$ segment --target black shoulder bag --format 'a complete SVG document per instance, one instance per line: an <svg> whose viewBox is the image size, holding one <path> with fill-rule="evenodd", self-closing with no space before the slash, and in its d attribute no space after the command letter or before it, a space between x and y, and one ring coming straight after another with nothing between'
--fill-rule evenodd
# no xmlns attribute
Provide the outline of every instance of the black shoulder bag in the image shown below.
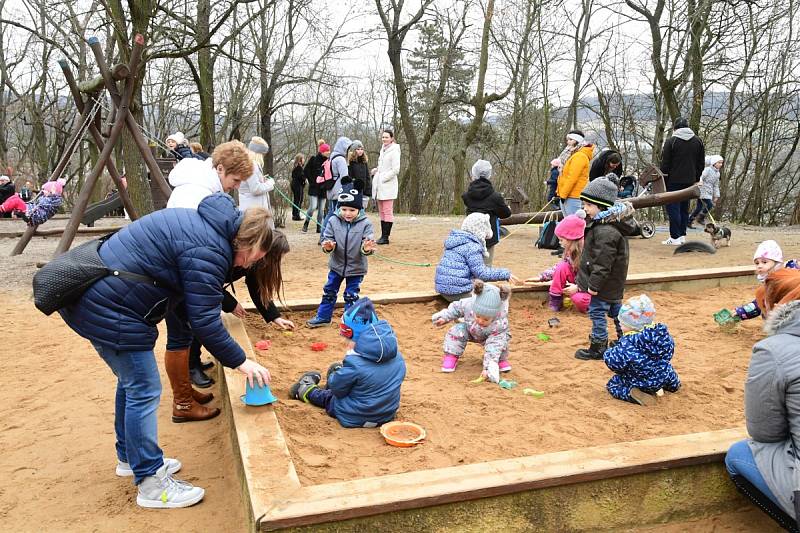
<svg viewBox="0 0 800 533"><path fill-rule="evenodd" d="M113 233L85 243L64 253L46 264L34 275L33 282L34 301L36 308L47 315L76 302L93 283L107 276L115 276L142 283L146 283L157 287L161 286L157 280L144 275L123 271L109 269L103 262L99 255L99 247L114 234Z"/></svg>

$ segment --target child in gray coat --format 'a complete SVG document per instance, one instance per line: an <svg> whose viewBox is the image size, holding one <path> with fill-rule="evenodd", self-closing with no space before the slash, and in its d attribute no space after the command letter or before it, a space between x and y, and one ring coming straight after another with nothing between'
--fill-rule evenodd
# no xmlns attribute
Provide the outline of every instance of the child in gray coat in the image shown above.
<svg viewBox="0 0 800 533"><path fill-rule="evenodd" d="M362 191L355 189L346 189L337 196L337 210L323 230L322 243L323 252L329 255L329 275L323 290L323 296L315 316L306 323L308 327L315 328L330 324L335 304L342 281L347 280L344 292L345 311L359 299L360 284L367 271L367 256L374 252L376 244L372 224L362 211L363 199Z"/></svg>

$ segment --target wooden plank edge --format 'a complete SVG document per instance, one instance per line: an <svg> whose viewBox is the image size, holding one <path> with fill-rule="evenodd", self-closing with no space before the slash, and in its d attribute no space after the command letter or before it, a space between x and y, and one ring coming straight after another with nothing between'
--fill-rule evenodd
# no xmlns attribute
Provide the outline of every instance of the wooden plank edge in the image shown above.
<svg viewBox="0 0 800 533"><path fill-rule="evenodd" d="M683 270L668 272L660 272L632 274L626 279L626 286L633 286L647 284L710 279L748 277L753 275L755 268L751 265ZM405 303L426 303L440 300L441 296L434 291L417 291L419 292L379 293L369 297L376 303L382 305ZM282 312L292 311L305 311L317 309L320 299L307 298L275 303ZM550 283L545 282L534 285L521 287L514 287L514 293L544 293L548 291ZM256 311L254 304L248 300L243 300L242 305L246 311ZM337 309L344 306L343 300L337 300L336 305Z"/></svg>
<svg viewBox="0 0 800 533"><path fill-rule="evenodd" d="M88 227L78 228L77 233L79 235L94 235L111 233L119 230L126 226L108 226L106 227ZM53 228L51 229L39 229L34 233L34 237L42 237L63 235L64 228ZM0 238L17 238L22 236L25 230L19 230L21 231L0 232Z"/></svg>
<svg viewBox="0 0 800 533"><path fill-rule="evenodd" d="M247 408L240 399L245 392L244 378L237 370L225 368L219 373L223 392L223 402L230 415L234 444L237 448L235 454L239 462L239 470L242 475L243 493L250 516L248 518L253 524L257 524L260 517L269 505L260 498L262 494L287 497L299 490L301 486L287 443L274 410L271 406ZM224 323L231 335L242 348L249 359L256 360L249 337L242 321L232 315L224 315ZM252 448L260 451L270 447L274 455L282 457L285 461L281 464L271 463L269 475L257 476L252 467L254 457L258 457L259 453L251 453ZM271 491L275 487L281 487L278 492Z"/></svg>
<svg viewBox="0 0 800 533"><path fill-rule="evenodd" d="M371 516L378 514L504 495L533 490L722 461L729 445L748 436L743 428L666 437L558 452L536 456L399 474L307 487L296 493L292 500L276 500L272 508L258 520L258 530L270 530ZM616 466L602 466L611 462L621 447L628 453L626 461ZM646 457L655 450L666 450L666 456L631 462L630 455ZM693 442L692 454L676 454L677 444L686 445L686 440ZM564 475L551 475L547 470L559 470L559 461L566 466ZM588 457L584 461L574 462L574 455ZM439 479L420 480L432 476ZM464 476L458 473L472 470ZM520 463L529 463L520 469ZM325 493L334 495L325 499Z"/></svg>

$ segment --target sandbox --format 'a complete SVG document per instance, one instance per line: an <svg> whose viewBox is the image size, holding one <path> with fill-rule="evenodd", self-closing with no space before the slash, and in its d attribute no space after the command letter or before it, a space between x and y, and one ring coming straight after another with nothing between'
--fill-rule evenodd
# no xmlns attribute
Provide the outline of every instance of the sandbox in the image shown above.
<svg viewBox="0 0 800 533"><path fill-rule="evenodd" d="M630 288L629 295L646 289L677 341L674 364L684 384L679 394L663 396L655 408L643 408L612 399L604 389L611 374L602 363L574 360L572 353L587 342L589 319L574 312L559 313L560 327L548 328L547 319L552 317L537 290L512 296L511 377L520 383L510 391L488 384L469 383L481 371L481 347L471 346L453 375L439 373L443 329L431 326L429 315L445 305L442 301L379 305L378 312L395 327L408 368L398 419L415 421L426 428L429 438L416 448L398 449L386 445L377 430L346 430L317 407L285 399L291 382L306 369L322 370L343 355L344 347L334 327L282 333L248 316L247 331L239 320L228 320L230 331L251 348L258 339L272 340L270 349L256 354L273 372L273 391L282 400L273 407L257 410L238 404L243 383L229 374L227 395L242 463L243 486L257 530L351 519L330 524L334 531L384 526L398 519L432 527L440 520L451 523L453 513L476 520L468 528L462 520L458 528L479 530L493 522L483 514L501 504L504 527L514 529L513 520L544 530L623 526L627 523L653 523L726 509L741 504L726 480L719 461L729 443L743 437L743 383L752 344L762 337L760 319L742 324L734 335L722 333L711 317L713 312L748 300L754 284L729 285L746 281L741 271L716 278L705 276L698 280L650 279ZM536 516L511 518L508 508L538 509ZM294 311L286 315L298 323L310 318L312 311ZM557 503L563 498L583 502L566 513ZM620 514L617 507L636 495L640 504ZM543 399L524 395L525 386L545 391ZM323 353L310 351L309 344L322 341L329 345ZM394 515L385 513L423 507L426 512ZM617 518L602 518L616 508ZM669 493L683 503L664 500ZM488 497L466 507L465 501ZM537 334L546 333L551 339L542 341Z"/></svg>

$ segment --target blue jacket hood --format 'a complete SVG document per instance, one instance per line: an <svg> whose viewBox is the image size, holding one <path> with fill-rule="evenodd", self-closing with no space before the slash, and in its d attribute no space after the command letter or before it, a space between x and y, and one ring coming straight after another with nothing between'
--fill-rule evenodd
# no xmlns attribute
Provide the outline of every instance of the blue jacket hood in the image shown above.
<svg viewBox="0 0 800 533"><path fill-rule="evenodd" d="M396 336L388 322L384 320L380 320L364 330L359 336L355 344L355 352L361 357L377 363L384 363L395 358L398 352L398 346Z"/></svg>
<svg viewBox="0 0 800 533"><path fill-rule="evenodd" d="M215 193L203 199L198 206L198 214L216 231L221 235L232 241L238 230L242 222L244 214L239 211L232 198L227 193Z"/></svg>
<svg viewBox="0 0 800 533"><path fill-rule="evenodd" d="M338 154L345 156L347 155L348 150L352 143L351 139L347 137L343 136L338 138L331 153L331 159Z"/></svg>
<svg viewBox="0 0 800 533"><path fill-rule="evenodd" d="M483 248L483 240L471 233L461 230L452 230L446 239L444 245L445 249L453 249L465 244L474 243Z"/></svg>

